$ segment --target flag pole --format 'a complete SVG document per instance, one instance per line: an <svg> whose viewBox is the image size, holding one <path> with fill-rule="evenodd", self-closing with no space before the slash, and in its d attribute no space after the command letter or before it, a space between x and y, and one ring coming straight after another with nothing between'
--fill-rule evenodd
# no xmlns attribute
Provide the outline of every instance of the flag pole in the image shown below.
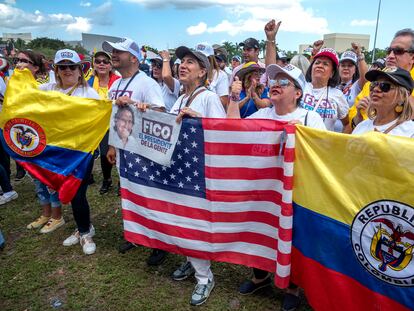
<svg viewBox="0 0 414 311"><path fill-rule="evenodd" d="M380 10L381 4L381 0L379 0L378 11L377 13L376 26L374 40L374 44L373 48L372 59L371 63L373 63L375 60L375 53L376 43L377 35L379 20Z"/></svg>

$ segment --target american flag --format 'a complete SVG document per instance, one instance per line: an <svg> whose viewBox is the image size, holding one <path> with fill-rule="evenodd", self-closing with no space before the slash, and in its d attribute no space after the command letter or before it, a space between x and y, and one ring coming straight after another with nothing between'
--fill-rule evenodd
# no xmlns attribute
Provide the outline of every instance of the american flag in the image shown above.
<svg viewBox="0 0 414 311"><path fill-rule="evenodd" d="M294 126L271 120L209 119L192 119L184 119L178 141L172 157L171 167L162 166L148 159L127 151L120 150L120 164L121 190L125 238L132 242L188 256L245 265L275 273L275 284L282 289L288 285L290 273L290 258L292 234L292 191L294 148Z"/></svg>

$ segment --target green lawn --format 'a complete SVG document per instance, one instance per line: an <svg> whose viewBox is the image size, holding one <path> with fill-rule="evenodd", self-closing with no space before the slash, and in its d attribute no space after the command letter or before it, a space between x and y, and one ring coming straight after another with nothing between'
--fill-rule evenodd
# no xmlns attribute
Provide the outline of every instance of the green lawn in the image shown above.
<svg viewBox="0 0 414 311"><path fill-rule="evenodd" d="M212 268L215 276L216 286L207 302L199 307L191 307L188 302L195 283L194 278L179 282L171 281L170 274L184 258L181 256L170 254L164 264L156 268L148 267L145 262L151 250L143 247L139 247L123 255L118 253L117 248L122 241L122 226L120 200L113 189L108 195L102 196L98 193L101 179L98 169L95 169L96 184L89 187L88 194L93 223L96 229L95 241L97 245L97 252L90 256L83 255L80 245L69 247L63 247L62 242L76 228L69 205L64 208L65 226L50 234L41 234L37 231L26 230L26 225L40 215L40 208L34 193L34 186L28 177L14 187L20 196L17 200L0 207L0 227L6 239L6 247L0 254L0 311L13 310L53 310L52 303L57 300L63 304L57 310L193 310L197 309L202 310L279 310L282 291L274 288L267 288L251 296L240 296L237 291L238 285L249 275L250 270L246 267L222 263L213 263ZM311 310L304 301L300 310Z"/></svg>

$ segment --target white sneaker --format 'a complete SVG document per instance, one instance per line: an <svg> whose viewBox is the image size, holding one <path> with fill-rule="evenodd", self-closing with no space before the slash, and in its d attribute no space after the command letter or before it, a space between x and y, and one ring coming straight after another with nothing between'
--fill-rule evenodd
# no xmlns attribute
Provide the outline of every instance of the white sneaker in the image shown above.
<svg viewBox="0 0 414 311"><path fill-rule="evenodd" d="M84 254L89 255L94 254L96 250L96 245L93 241L91 236L89 234L85 234L80 237L80 243L82 247Z"/></svg>
<svg viewBox="0 0 414 311"><path fill-rule="evenodd" d="M80 240L80 234L78 230L75 230L74 233L63 241L63 246L70 246L78 244ZM91 224L89 233L87 235L91 237L92 238L95 234L95 230L93 226Z"/></svg>
<svg viewBox="0 0 414 311"><path fill-rule="evenodd" d="M12 191L7 192L0 196L0 205L6 204L6 203L18 198L18 193L16 191L12 190Z"/></svg>

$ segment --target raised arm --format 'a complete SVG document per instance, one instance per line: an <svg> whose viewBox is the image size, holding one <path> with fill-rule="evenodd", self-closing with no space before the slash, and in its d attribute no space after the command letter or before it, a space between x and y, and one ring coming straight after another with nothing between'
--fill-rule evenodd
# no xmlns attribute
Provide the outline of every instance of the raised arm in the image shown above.
<svg viewBox="0 0 414 311"><path fill-rule="evenodd" d="M162 58L163 63L162 70L162 77L163 81L173 93L174 91L174 86L175 86L170 65L170 55L168 51L162 51L161 50L160 55Z"/></svg>
<svg viewBox="0 0 414 311"><path fill-rule="evenodd" d="M265 61L266 67L270 65L271 64L275 64L276 62L276 35L280 26L281 22L282 21L280 21L276 23L272 18L272 20L268 22L265 26L264 30L266 35L266 44L265 57Z"/></svg>

